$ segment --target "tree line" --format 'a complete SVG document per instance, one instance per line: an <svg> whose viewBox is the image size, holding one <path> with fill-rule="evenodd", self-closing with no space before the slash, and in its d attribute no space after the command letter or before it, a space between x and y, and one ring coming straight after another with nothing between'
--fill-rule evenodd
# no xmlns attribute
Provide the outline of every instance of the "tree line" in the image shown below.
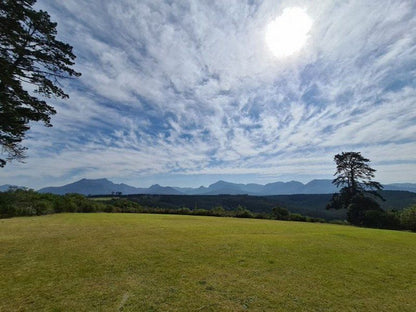
<svg viewBox="0 0 416 312"><path fill-rule="evenodd" d="M183 207L177 208L162 208L148 207L124 198L99 199L101 198L92 199L79 194L68 194L64 195L44 194L38 193L32 190L15 189L5 192L0 192L0 218L8 218L22 216L37 216L58 213L93 213L97 212L116 213L146 213L192 215L224 217L251 218L305 222L318 222L322 223L327 222L325 219L306 216L296 213L292 213L287 209L283 207L276 207L272 209L271 213L255 213L240 205L235 210L227 210L220 206L216 206L209 209L203 209ZM361 225L369 227L416 231L416 205L400 212L387 212L386 215L378 214L369 214ZM345 224L349 223L342 220L333 220L328 223Z"/></svg>
<svg viewBox="0 0 416 312"><path fill-rule="evenodd" d="M209 209L200 209L196 208L192 209L187 207L169 208L148 207L127 199L114 197L110 199L92 199L79 194L68 194L64 195L44 194L38 193L32 190L15 189L0 193L0 218L7 218L21 216L37 216L63 212L78 213L109 212L107 213L147 213L170 214L195 215L207 216L228 217L270 219L310 222L326 222L324 219L305 216L297 213L292 213L285 208L279 207L273 208L271 213L255 213L240 205L235 210L227 210L220 206L216 206Z"/></svg>

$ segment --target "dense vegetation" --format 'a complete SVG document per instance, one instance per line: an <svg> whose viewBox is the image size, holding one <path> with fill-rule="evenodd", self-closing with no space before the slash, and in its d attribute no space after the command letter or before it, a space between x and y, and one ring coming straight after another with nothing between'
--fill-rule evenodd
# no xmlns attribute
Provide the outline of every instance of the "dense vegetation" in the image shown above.
<svg viewBox="0 0 416 312"><path fill-rule="evenodd" d="M271 213L272 209L277 206L286 208L291 212L318 218L322 218L328 220L340 219L342 220L346 219L346 210L330 210L324 209L331 198L331 194L306 194L284 195L262 196L237 195L154 195L143 194L122 196L136 202L143 206L157 208L177 209L181 207L188 207L194 209L205 209L209 210L215 207L221 206L226 210L235 210L238 206L242 206L251 211L257 213ZM416 193L401 191L382 191L381 194L387 200L380 203L384 211L401 210L416 204Z"/></svg>
<svg viewBox="0 0 416 312"><path fill-rule="evenodd" d="M96 213L92 214L57 214L40 217L25 217L0 220L0 311L227 311L368 311L411 312L416 307L416 242L414 233L312 223L194 216L137 214L117 214Z"/></svg>
<svg viewBox="0 0 416 312"><path fill-rule="evenodd" d="M246 218L269 219L311 222L326 222L345 223L342 219L337 221L335 218L327 220L318 217L305 215L287 208L275 201L273 196L267 197L236 195L204 196L194 196L150 195L119 197L100 197L90 198L77 194L58 195L38 193L32 190L24 190L18 189L0 193L0 218L7 218L17 216L45 215L54 213L71 212L89 213L94 212L179 214L186 215L216 216ZM362 226L368 227L394 229L402 229L416 231L416 205L401 211L374 211L370 210L364 214ZM289 195L301 200L310 195ZM323 195L311 196L318 197Z"/></svg>
<svg viewBox="0 0 416 312"><path fill-rule="evenodd" d="M72 212L88 213L95 212L134 213L180 214L187 215L216 216L246 218L271 219L314 222L325 222L325 220L320 218L307 217L297 213L290 213L286 208L275 207L268 213L255 213L239 205L234 209L230 210L226 210L221 206L216 206L209 209L191 209L184 206L178 207L154 207L144 206L136 202L124 198L114 197L88 198L82 195L74 194L59 195L38 193L32 190L24 190L18 189L16 190L0 193L0 218L4 218L20 216L44 215L53 213Z"/></svg>

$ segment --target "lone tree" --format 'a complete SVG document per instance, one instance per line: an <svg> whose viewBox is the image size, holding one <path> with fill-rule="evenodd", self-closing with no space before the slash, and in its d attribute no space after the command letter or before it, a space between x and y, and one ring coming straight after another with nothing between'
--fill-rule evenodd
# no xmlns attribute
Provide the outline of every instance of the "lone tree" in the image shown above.
<svg viewBox="0 0 416 312"><path fill-rule="evenodd" d="M329 209L347 209L347 218L350 223L357 225L362 225L367 211L371 210L382 211L379 204L375 201L375 197L379 197L380 199L384 200L377 191L382 190L383 186L379 182L373 181L375 169L371 168L368 164L370 160L364 157L358 152L343 152L334 156L334 161L336 162L337 168L335 175L337 177L331 182L341 188L339 193L334 194L330 202L327 207Z"/></svg>
<svg viewBox="0 0 416 312"><path fill-rule="evenodd" d="M2 148L0 162L0 167L4 167L8 160L16 159L21 161L24 157L25 148L21 144L26 132L30 129L29 121L42 121L47 127L51 127L50 116L56 113L53 107L49 105L43 100L38 99L36 95L42 95L49 99L52 95L59 98L69 98L61 88L57 79L81 76L81 75L70 67L74 64L75 56L72 52L71 46L56 39L57 32L56 28L57 24L51 21L48 13L42 10L36 11L32 7L37 0L0 0L0 143Z"/></svg>

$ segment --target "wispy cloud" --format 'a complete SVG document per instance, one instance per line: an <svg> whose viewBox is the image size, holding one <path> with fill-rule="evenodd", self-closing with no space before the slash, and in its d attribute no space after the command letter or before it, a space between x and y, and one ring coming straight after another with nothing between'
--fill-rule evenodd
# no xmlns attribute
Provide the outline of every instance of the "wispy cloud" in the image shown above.
<svg viewBox="0 0 416 312"><path fill-rule="evenodd" d="M383 182L416 181L416 36L416 4L412 1L350 1L346 2L322 1L313 4L287 0L277 5L275 1L128 1L58 1L41 0L37 5L47 10L58 23L59 37L73 45L77 56L77 69L84 75L78 80L65 82L71 100L52 102L59 112L53 119L54 127L50 130L34 124L26 143L29 147L27 164L14 163L3 169L0 181L37 187L51 183L66 183L82 177L106 177L143 186L155 176L168 179L178 178L178 185L192 183L183 176L219 175L253 177L253 182L281 177L305 180L314 177L331 177L333 170L332 155L344 150L358 150L372 159ZM282 60L274 58L263 40L267 24L283 11L286 6L303 5L314 21L306 47L296 55Z"/></svg>

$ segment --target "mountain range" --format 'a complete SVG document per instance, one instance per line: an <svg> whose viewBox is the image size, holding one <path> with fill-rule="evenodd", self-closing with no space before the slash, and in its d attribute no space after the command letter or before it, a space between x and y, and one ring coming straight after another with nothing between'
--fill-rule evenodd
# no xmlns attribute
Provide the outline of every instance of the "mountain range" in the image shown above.
<svg viewBox="0 0 416 312"><path fill-rule="evenodd" d="M262 196L271 195L310 194L327 194L337 192L338 189L333 185L331 180L327 179L316 179L304 184L298 181L282 182L276 182L263 185L259 184L241 184L226 182L221 180L206 187L202 186L198 188L187 188L153 185L148 188L137 188L123 183L117 184L105 179L82 179L73 183L58 187L48 187L37 190L42 193L50 193L62 195L68 193L77 193L85 195L104 195L113 194L120 191L123 195L136 194L175 195L215 195L226 194L233 195L242 194ZM396 183L384 185L384 190L395 190L416 192L416 183Z"/></svg>

